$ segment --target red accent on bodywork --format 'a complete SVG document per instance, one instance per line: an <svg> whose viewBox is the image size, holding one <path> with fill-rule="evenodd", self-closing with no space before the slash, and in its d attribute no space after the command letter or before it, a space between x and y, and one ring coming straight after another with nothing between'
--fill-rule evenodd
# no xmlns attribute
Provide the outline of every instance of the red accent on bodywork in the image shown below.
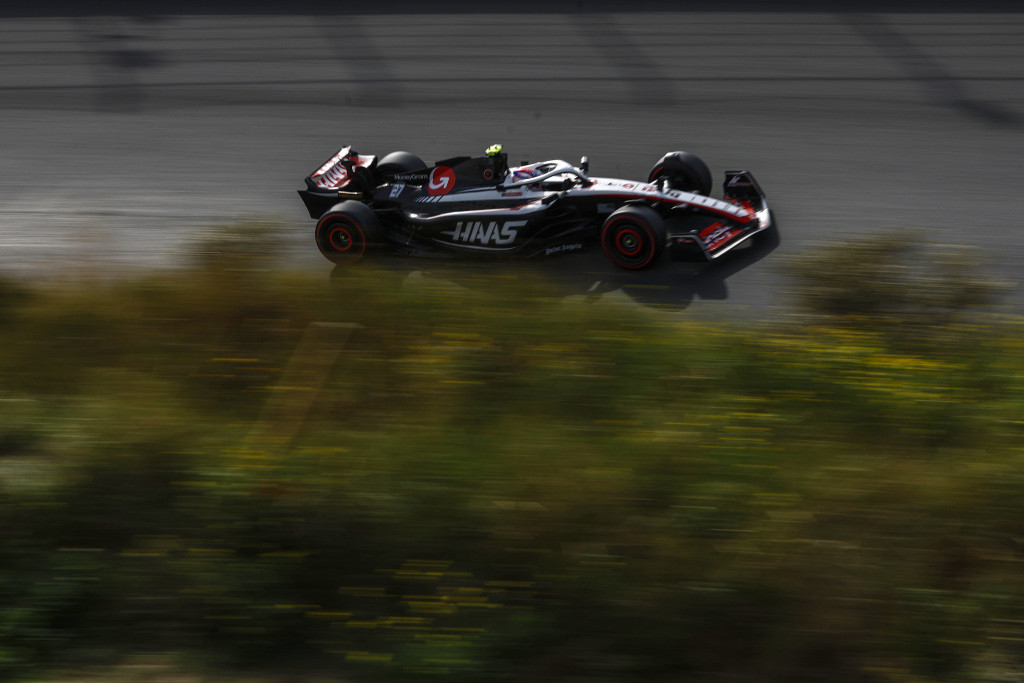
<svg viewBox="0 0 1024 683"><path fill-rule="evenodd" d="M729 229L724 229L720 228L721 232L717 234L712 233L713 237L710 237L706 242L707 250L714 251L726 244L733 238L743 233L742 229L735 228Z"/></svg>
<svg viewBox="0 0 1024 683"><path fill-rule="evenodd" d="M722 226L722 222L715 222L707 227L698 234L703 239L707 239L714 231Z"/></svg>
<svg viewBox="0 0 1024 683"><path fill-rule="evenodd" d="M455 183L455 173L450 167L444 166L437 166L431 173L428 180L428 194L431 196L445 195L453 190Z"/></svg>

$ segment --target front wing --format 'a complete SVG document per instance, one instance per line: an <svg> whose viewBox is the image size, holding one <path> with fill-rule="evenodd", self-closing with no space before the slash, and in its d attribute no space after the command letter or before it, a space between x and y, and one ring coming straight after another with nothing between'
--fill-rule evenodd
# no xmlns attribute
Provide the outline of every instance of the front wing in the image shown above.
<svg viewBox="0 0 1024 683"><path fill-rule="evenodd" d="M725 198L740 203L755 213L755 220L745 224L726 222L716 222L703 228L698 232L688 232L669 235L669 245L673 258L691 254L696 247L707 261L716 260L756 235L772 226L772 218L764 193L750 171L725 171Z"/></svg>

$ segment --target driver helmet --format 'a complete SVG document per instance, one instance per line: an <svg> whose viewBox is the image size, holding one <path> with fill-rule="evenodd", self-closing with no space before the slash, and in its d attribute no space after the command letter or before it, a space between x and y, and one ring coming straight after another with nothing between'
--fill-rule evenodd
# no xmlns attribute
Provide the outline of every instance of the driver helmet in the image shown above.
<svg viewBox="0 0 1024 683"><path fill-rule="evenodd" d="M536 168L529 166L525 166L523 167L519 167L512 170L512 177L514 182L523 181L538 175Z"/></svg>
<svg viewBox="0 0 1024 683"><path fill-rule="evenodd" d="M490 162L493 176L485 171L485 179L491 179L492 176L500 180L503 179L508 171L507 154L503 152L503 146L500 144L493 144L485 150L486 157Z"/></svg>

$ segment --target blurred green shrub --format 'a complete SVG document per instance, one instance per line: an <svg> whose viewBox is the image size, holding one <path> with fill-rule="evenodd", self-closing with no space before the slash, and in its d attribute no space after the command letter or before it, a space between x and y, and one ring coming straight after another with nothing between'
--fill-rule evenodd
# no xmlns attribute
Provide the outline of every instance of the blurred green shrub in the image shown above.
<svg viewBox="0 0 1024 683"><path fill-rule="evenodd" d="M6 324L11 311L15 309L24 302L29 295L31 290L26 286L12 279L5 277L0 277L0 325Z"/></svg>
<svg viewBox="0 0 1024 683"><path fill-rule="evenodd" d="M541 281L498 270L480 288L406 282L403 274L366 266L337 278L244 268L211 256L184 270L99 286L34 289L9 310L13 323L0 328L0 406L5 430L28 435L0 460L0 672L29 681L135 654L181 652L233 677L309 672L309 678L472 681L756 678L771 681L1010 680L1024 671L1024 633L1022 429L1024 425L1024 330L1018 321L984 322L975 344L909 348L878 325L734 326L692 322L604 303L562 302ZM357 322L364 330L339 349L327 341L302 345L313 323ZM266 424L266 404L290 401L299 408L279 412L296 424ZM308 363L328 370L313 384L303 370ZM897 319L896 307L870 315Z"/></svg>
<svg viewBox="0 0 1024 683"><path fill-rule="evenodd" d="M1000 293L1005 293L1005 284L986 275L980 250L963 245L933 243L922 230L899 230L869 233L842 243L826 243L783 261L782 266L797 282L795 290L799 304L813 315L900 330L918 332L925 328L939 329L959 323L982 307L993 304Z"/></svg>

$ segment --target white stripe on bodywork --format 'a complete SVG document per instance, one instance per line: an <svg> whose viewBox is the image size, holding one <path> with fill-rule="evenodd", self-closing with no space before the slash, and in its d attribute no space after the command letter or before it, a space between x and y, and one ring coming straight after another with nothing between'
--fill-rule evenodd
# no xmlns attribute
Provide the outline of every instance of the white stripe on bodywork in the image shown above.
<svg viewBox="0 0 1024 683"><path fill-rule="evenodd" d="M638 183L616 179L602 178L594 178L596 184L586 189L599 194L607 194L635 196L639 195L652 201L665 201L696 206L706 208L740 218L747 218L751 217L751 212L744 207L703 195L676 190L660 191L657 186L645 183Z"/></svg>
<svg viewBox="0 0 1024 683"><path fill-rule="evenodd" d="M676 190L662 191L655 185L617 179L594 178L595 184L588 187L574 187L569 192L583 196L589 194L618 196L624 199L643 198L655 202L665 202L704 208L741 219L753 218L753 213L744 207L708 196ZM445 204L449 203L482 202L517 199L523 201L524 205L514 209L510 208L487 209L461 212L451 212L452 216L486 213L490 211L514 212L525 211L532 212L546 207L535 202L556 192L552 191L531 190L524 187L516 190L522 192L522 197L506 197L503 192L490 188L474 189L453 192L445 195L416 198L416 202Z"/></svg>

